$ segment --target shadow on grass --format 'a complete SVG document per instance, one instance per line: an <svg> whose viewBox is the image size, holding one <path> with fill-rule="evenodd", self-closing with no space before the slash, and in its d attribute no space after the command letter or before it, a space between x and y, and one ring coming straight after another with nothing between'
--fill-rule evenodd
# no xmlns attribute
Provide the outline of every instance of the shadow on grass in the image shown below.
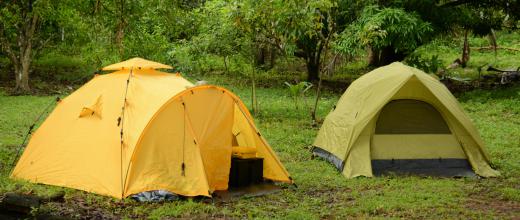
<svg viewBox="0 0 520 220"><path fill-rule="evenodd" d="M490 100L499 100L516 98L520 98L520 84L506 86L502 88L484 89L478 89L468 92L460 94L457 97L460 102L474 101L477 102L486 102Z"/></svg>

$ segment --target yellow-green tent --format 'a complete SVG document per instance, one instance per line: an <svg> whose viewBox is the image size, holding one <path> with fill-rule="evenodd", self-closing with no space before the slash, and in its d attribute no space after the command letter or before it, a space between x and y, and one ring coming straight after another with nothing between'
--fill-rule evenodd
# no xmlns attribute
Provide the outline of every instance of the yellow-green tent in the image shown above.
<svg viewBox="0 0 520 220"><path fill-rule="evenodd" d="M12 177L39 183L68 187L118 198L123 198L136 193L153 190L166 190L185 196L210 196L214 190L227 190L233 146L256 148L256 156L264 159L263 177L269 180L292 183L287 171L254 125L252 116L237 96L225 89L210 85L195 86L179 75L160 72L154 69L172 67L138 58L134 59L108 66L103 70L116 70L116 72L97 76L57 104L53 111L33 135L12 173Z"/></svg>
<svg viewBox="0 0 520 220"><path fill-rule="evenodd" d="M492 177L500 174L490 167L490 159L485 150L484 143L477 130L456 99L440 81L429 75L419 70L400 63L394 63L374 70L364 75L352 83L340 99L335 108L326 118L314 143L314 154L322 157L333 163L348 178L360 176L372 177L375 170L394 170L417 171L438 170L442 172L462 171L465 166L476 174L485 177Z"/></svg>

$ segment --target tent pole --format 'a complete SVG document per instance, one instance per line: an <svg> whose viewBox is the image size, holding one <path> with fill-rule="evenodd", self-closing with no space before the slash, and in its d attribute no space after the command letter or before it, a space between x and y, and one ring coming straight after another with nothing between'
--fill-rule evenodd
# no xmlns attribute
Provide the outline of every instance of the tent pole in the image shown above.
<svg viewBox="0 0 520 220"><path fill-rule="evenodd" d="M186 133L186 106L184 102L185 101L182 101L183 111L183 139L182 154L181 176L185 176L185 151Z"/></svg>
<svg viewBox="0 0 520 220"><path fill-rule="evenodd" d="M132 75L133 67L131 67L130 70L126 83L126 85L123 103L121 111L121 115L118 119L118 125L121 125L120 134L120 167L121 187L121 198L125 197L124 196L124 192L123 167L123 150L124 144L123 137L124 127L125 109L127 102L127 97L130 80Z"/></svg>

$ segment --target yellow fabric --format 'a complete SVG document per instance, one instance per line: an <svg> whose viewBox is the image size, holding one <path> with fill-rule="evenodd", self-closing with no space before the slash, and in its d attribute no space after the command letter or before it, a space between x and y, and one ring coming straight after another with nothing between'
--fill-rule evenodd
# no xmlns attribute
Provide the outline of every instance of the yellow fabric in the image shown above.
<svg viewBox="0 0 520 220"><path fill-rule="evenodd" d="M372 139L363 138L363 141L359 141L360 137L367 137L364 133L368 132L368 137L372 137L374 133L377 118L382 108L392 100L401 99L416 99L427 103L435 107L444 118L454 136L457 140L477 175L488 177L498 176L499 172L492 169L489 164L490 160L485 150L484 144L475 127L455 98L443 84L436 79L421 71L397 62L387 66L376 69L353 82L337 103L337 108L327 116L315 140L314 145L330 152L345 162L343 174L350 178L358 176L372 176L371 170L366 170L371 159L369 154L359 152L369 152L373 143Z"/></svg>
<svg viewBox="0 0 520 220"><path fill-rule="evenodd" d="M81 111L79 115L79 117L93 116L94 115L100 118L102 117L102 95L99 95L95 102L95 103L88 107L84 107Z"/></svg>
<svg viewBox="0 0 520 220"><path fill-rule="evenodd" d="M412 134L386 135L377 134L373 136L371 152L371 159L431 159L448 158L452 159L454 158L463 159L467 158L460 145L454 136L450 134Z"/></svg>
<svg viewBox="0 0 520 220"><path fill-rule="evenodd" d="M172 69L173 67L171 66L148 60L136 57L119 63L109 65L101 69L106 71L111 70L125 70L135 69L133 70L140 69Z"/></svg>
<svg viewBox="0 0 520 220"><path fill-rule="evenodd" d="M248 131L257 137L258 133L253 124L245 124L243 119L251 119L249 113L238 97L223 88L212 86L196 86L178 75L164 73L151 69L132 69L124 111L124 115L119 126L118 121L121 116L126 84L131 70L126 69L109 74L97 76L61 101L33 135L10 177L23 179L34 182L73 188L119 198L123 198L135 193L151 190L164 189L186 196L209 196L213 190L227 189L234 127L236 122L240 123L241 132L249 136ZM292 182L287 172L267 143L254 140L260 156L264 158L264 178L276 181ZM121 148L120 127L123 126L123 144ZM236 108L241 109L238 116Z"/></svg>
<svg viewBox="0 0 520 220"><path fill-rule="evenodd" d="M238 146L234 146L236 147L232 147L232 153L233 157L234 157L245 159L254 158L256 157L256 148L252 147Z"/></svg>
<svg viewBox="0 0 520 220"><path fill-rule="evenodd" d="M277 181L292 183L292 180L289 176L289 174L280 161L274 152L265 140L260 134L258 130L254 125L252 117L245 107L242 102L236 102L235 109L233 134L236 135L238 134L237 139L239 146L255 147L257 151L257 157L263 158L263 166L264 170L263 174L265 178Z"/></svg>

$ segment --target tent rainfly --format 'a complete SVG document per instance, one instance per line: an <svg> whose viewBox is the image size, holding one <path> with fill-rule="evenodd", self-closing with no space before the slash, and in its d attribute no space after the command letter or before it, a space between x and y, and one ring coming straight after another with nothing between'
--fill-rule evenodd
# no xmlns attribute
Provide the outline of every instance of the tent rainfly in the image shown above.
<svg viewBox="0 0 520 220"><path fill-rule="evenodd" d="M117 198L123 198L139 192L155 190L167 190L177 194L188 196L210 196L215 190L226 190L228 186L233 146L244 146L256 149L256 157L263 158L263 179L291 183L292 179L273 151L257 130L247 109L237 96L223 88L209 85L195 86L178 74L171 74L157 71L158 68L171 68L170 66L138 58L135 58L103 68L117 72L96 76L80 88L58 103L53 111L33 135L12 173L12 178L24 179L33 182L73 188Z"/></svg>
<svg viewBox="0 0 520 220"><path fill-rule="evenodd" d="M490 167L490 158L485 150L484 143L477 130L456 99L442 83L433 77L417 69L396 62L374 70L353 82L339 100L335 108L326 118L314 142L313 153L331 162L348 178L360 176L371 177L375 174L390 172L399 172L434 175L460 176L477 175L484 177L498 177L499 173Z"/></svg>

